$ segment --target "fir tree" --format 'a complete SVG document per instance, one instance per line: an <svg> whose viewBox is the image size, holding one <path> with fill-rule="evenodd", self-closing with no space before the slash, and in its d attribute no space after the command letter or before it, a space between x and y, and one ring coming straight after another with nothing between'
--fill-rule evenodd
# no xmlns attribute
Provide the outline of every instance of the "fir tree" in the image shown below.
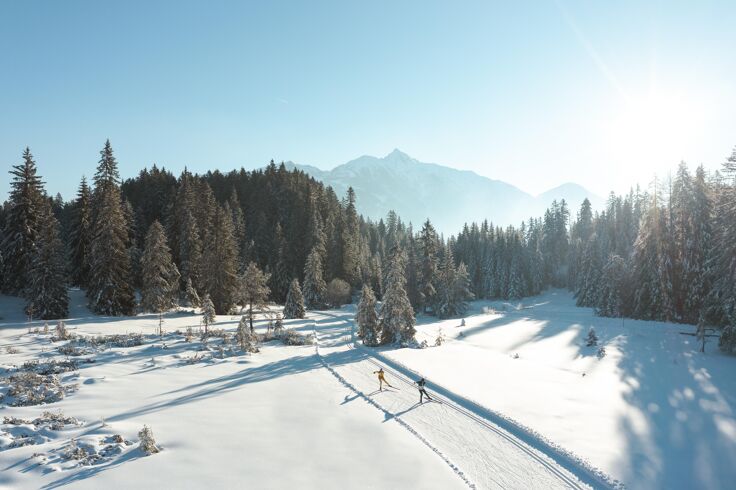
<svg viewBox="0 0 736 490"><path fill-rule="evenodd" d="M255 353L259 352L258 345L258 340L252 330L248 328L248 321L246 316L242 316L240 320L236 331L235 340L242 351L248 353Z"/></svg>
<svg viewBox="0 0 736 490"><path fill-rule="evenodd" d="M202 300L202 322L205 327L205 337L208 333L208 327L216 322L216 312L215 307L208 293L206 293Z"/></svg>
<svg viewBox="0 0 736 490"><path fill-rule="evenodd" d="M245 307L247 304L248 310L248 316L251 332L254 329L253 324L255 310L263 309L267 306L267 302L270 291L268 284L270 275L264 272L252 261L246 268L244 272L239 279L238 292L238 296L241 306Z"/></svg>
<svg viewBox="0 0 736 490"><path fill-rule="evenodd" d="M620 256L613 254L609 258L603 269L600 282L600 288L598 292L597 305L597 313L602 316L611 317L621 317L624 313L626 281L626 263Z"/></svg>
<svg viewBox="0 0 736 490"><path fill-rule="evenodd" d="M358 326L358 335L363 341L364 345L369 346L374 346L378 345L380 338L380 329L378 315L376 309L376 299L370 286L367 284L363 286L356 316L356 322Z"/></svg>
<svg viewBox="0 0 736 490"><path fill-rule="evenodd" d="M316 309L320 308L324 305L324 301L326 290L326 284L323 277L321 258L318 249L313 248L307 259L304 272L305 276L303 292L306 305L308 309Z"/></svg>
<svg viewBox="0 0 736 490"><path fill-rule="evenodd" d="M284 318L289 319L303 319L305 316L305 311L304 300L298 279L294 278L291 283L288 292L284 309Z"/></svg>
<svg viewBox="0 0 736 490"><path fill-rule="evenodd" d="M237 270L237 249L233 234L232 219L228 212L221 207L217 207L211 229L207 236L206 245L203 254L203 263L207 264L202 268L202 277L203 287L210 296L217 312L222 315L229 312L233 306L238 287Z"/></svg>
<svg viewBox="0 0 736 490"><path fill-rule="evenodd" d="M586 338L586 346L590 347L599 345L598 344L598 338L595 331L593 327L591 327L588 332L588 334Z"/></svg>
<svg viewBox="0 0 736 490"><path fill-rule="evenodd" d="M132 314L135 306L135 299L131 279L130 256L128 252L129 232L119 190L117 165L108 140L101 153L101 157L95 177L95 186L92 209L92 228L93 232L89 255L90 276L87 292L91 309L99 314L115 316Z"/></svg>
<svg viewBox="0 0 736 490"><path fill-rule="evenodd" d="M71 266L72 271L71 280L72 284L82 287L86 287L88 283L90 274L89 263L89 256L91 245L92 233L91 224L91 195L89 187L85 178L83 177L80 184L76 200L73 205L72 227L70 232Z"/></svg>
<svg viewBox="0 0 736 490"><path fill-rule="evenodd" d="M154 221L150 227L145 239L144 251L141 260L142 275L141 304L144 311L159 312L168 310L176 305L176 299L178 295L180 274L172 260L163 227L158 221Z"/></svg>
<svg viewBox="0 0 736 490"><path fill-rule="evenodd" d="M27 296L30 304L34 305L35 315L41 319L58 319L68 316L69 299L67 288L66 268L63 245L59 237L59 224L47 203L40 217L38 233L29 272L30 281L27 288Z"/></svg>
<svg viewBox="0 0 736 490"><path fill-rule="evenodd" d="M414 312L406 294L405 285L406 281L405 274L404 257L400 248L396 245L392 250L388 266L388 270L385 281L385 290L380 317L380 323L382 332L381 343L385 344L396 343L406 343L414 341L415 331L415 321Z"/></svg>
<svg viewBox="0 0 736 490"><path fill-rule="evenodd" d="M36 164L30 151L27 147L23 154L23 163L13 166L9 172L12 176L10 196L0 249L3 257L4 267L2 271L4 292L15 295L22 294L30 279L28 275L34 251L44 203L44 194L41 180L37 173Z"/></svg>
<svg viewBox="0 0 736 490"><path fill-rule="evenodd" d="M424 224L419 239L422 253L421 262L421 273L420 290L421 306L425 314L428 309L433 309L436 303L436 295L437 293L435 284L437 272L437 236L434 228L428 219Z"/></svg>
<svg viewBox="0 0 736 490"><path fill-rule="evenodd" d="M186 285L185 293L187 302L189 306L194 307L199 307L201 303L201 300L196 290L192 284L191 278L187 278Z"/></svg>

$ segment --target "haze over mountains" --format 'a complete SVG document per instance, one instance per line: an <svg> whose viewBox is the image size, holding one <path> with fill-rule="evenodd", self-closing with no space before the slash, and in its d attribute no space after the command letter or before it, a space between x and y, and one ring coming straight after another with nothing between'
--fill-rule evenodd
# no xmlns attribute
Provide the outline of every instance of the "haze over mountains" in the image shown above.
<svg viewBox="0 0 736 490"><path fill-rule="evenodd" d="M540 217L553 200L566 199L573 217L586 196L596 210L603 204L604 200L576 183L564 183L535 197L508 183L481 176L471 171L460 170L437 164L421 162L396 149L384 157L362 156L328 171L309 165L302 165L288 162L286 167L299 169L332 187L339 196L343 196L351 185L357 193L357 208L364 216L376 219L384 217L389 210L395 210L405 222L411 222L418 228L429 216L438 230L446 234L456 234L465 223L487 219L497 226L516 225L530 217Z"/></svg>

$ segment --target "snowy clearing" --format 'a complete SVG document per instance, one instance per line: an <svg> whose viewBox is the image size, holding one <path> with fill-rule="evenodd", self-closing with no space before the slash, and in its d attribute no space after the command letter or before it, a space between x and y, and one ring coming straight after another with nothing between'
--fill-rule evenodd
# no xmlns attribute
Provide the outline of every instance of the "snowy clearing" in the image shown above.
<svg viewBox="0 0 736 490"><path fill-rule="evenodd" d="M61 385L76 384L78 388L54 404L0 408L0 488L36 488L165 487L373 488L606 488L624 484L628 488L729 488L736 474L730 462L736 459L736 400L735 359L719 354L714 344L700 355L692 337L679 334L694 327L594 317L589 309L576 308L567 291L552 291L515 305L476 301L462 328L459 319L441 321L421 316L418 337L432 346L441 327L446 343L424 349L366 348L352 341L354 307L309 313L307 320L286 320L285 326L317 337L316 346L285 346L274 341L261 346L261 352L249 356L219 348L222 339L211 339L205 351L198 336L190 343L182 333L189 326L198 329L200 316L184 310L165 315L163 338L157 337L158 315L106 319L88 313L81 292L74 292L69 331L78 336L142 333L144 344L130 347L86 347L61 355L56 344L42 330L44 322L32 322L39 333L30 333L22 316L19 299L0 297L0 366L7 372L29 360L75 360L78 369L57 374ZM139 447L138 433L144 424L151 428L160 452L146 457ZM419 404L413 381L418 373L428 378L428 390L435 401ZM593 325L606 354L601 360L582 340ZM219 316L212 327L233 332L240 317ZM374 371L381 365L394 389L379 390ZM42 414L60 412L69 419L52 425ZM257 331L265 331L266 320L258 321Z"/></svg>

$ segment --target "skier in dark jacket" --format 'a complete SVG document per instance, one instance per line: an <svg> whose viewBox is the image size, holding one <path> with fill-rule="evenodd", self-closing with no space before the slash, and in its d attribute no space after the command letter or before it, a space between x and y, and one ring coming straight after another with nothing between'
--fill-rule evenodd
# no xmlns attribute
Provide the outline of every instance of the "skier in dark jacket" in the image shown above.
<svg viewBox="0 0 736 490"><path fill-rule="evenodd" d="M425 388L426 381L422 376L422 378L414 383L417 385L420 396L420 403L423 403L423 397L426 396L428 400L433 400L426 391Z"/></svg>

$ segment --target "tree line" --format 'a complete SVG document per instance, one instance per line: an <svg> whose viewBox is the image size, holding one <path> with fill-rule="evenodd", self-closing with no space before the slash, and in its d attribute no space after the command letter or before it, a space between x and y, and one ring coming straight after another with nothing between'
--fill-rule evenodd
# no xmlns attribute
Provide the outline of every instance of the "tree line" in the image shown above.
<svg viewBox="0 0 736 490"><path fill-rule="evenodd" d="M217 313L227 313L257 291L282 304L291 294L313 309L348 301L351 293L361 291L361 306L382 300L380 315L363 308L359 316L368 319L371 343L411 341L416 311L444 318L463 315L471 298L517 299L536 294L551 286L571 288L580 306L594 307L599 315L694 323L723 327L721 344L732 352L736 343L736 150L721 171L708 175L701 166L692 176L684 163L666 186L656 181L649 192L633 191L624 196L611 195L604 210L594 212L586 199L573 221L566 202L554 202L544 215L504 229L487 222L466 225L457 235L446 238L436 232L429 219L416 231L391 210L385 219L374 221L358 215L352 188L343 198L306 174L271 162L265 169L193 174L185 169L178 177L158 166L142 170L136 177L121 181L110 141L103 146L91 185L82 177L75 200L47 196L30 149L25 149L22 162L12 168L10 196L0 210L0 287L4 293L26 297L28 314L44 320L68 316L68 285L85 289L91 310L104 315L127 315L138 311L163 311L181 303L198 305L205 296Z"/></svg>

